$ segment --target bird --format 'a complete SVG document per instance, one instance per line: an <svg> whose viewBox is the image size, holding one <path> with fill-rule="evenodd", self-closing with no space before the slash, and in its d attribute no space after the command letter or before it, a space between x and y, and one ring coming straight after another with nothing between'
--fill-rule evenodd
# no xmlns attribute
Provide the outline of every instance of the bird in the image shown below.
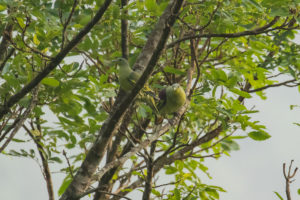
<svg viewBox="0 0 300 200"><path fill-rule="evenodd" d="M184 104L186 100L186 95L182 87L177 83L174 84L166 87L159 92L159 99L160 99L157 105L158 110L161 115L171 114L177 112Z"/></svg>
<svg viewBox="0 0 300 200"><path fill-rule="evenodd" d="M120 86L121 89L128 93L132 90L142 74L142 71L133 71L130 66L128 62L125 58L118 58L112 61L117 64L119 67L118 75ZM153 112L158 112L154 98L155 99L156 98L155 93L151 90L147 84L146 84L141 91L143 91L139 94L138 99L143 101L143 100L155 111Z"/></svg>
<svg viewBox="0 0 300 200"><path fill-rule="evenodd" d="M125 91L126 92L130 92L134 87L136 83L139 79L142 73L141 71L133 71L130 67L129 63L128 62L125 58L118 58L112 61L115 63L119 66L118 76L121 89Z"/></svg>

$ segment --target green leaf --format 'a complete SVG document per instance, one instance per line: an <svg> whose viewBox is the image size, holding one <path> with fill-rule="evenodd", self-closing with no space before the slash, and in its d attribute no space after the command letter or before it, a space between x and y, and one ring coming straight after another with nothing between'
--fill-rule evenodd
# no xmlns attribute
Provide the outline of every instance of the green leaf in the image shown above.
<svg viewBox="0 0 300 200"><path fill-rule="evenodd" d="M220 80L225 82L226 80L227 82L228 77L227 79L227 75L223 70L220 69L216 70L216 71L218 79L220 79Z"/></svg>
<svg viewBox="0 0 300 200"><path fill-rule="evenodd" d="M276 195L280 200L284 200L284 199L278 192L274 192Z"/></svg>
<svg viewBox="0 0 300 200"><path fill-rule="evenodd" d="M298 126L300 126L300 123L292 123Z"/></svg>
<svg viewBox="0 0 300 200"><path fill-rule="evenodd" d="M214 189L210 188L206 188L205 190L208 194L209 195L216 199L219 199L219 193Z"/></svg>
<svg viewBox="0 0 300 200"><path fill-rule="evenodd" d="M4 11L6 9L6 5L0 5L0 12Z"/></svg>
<svg viewBox="0 0 300 200"><path fill-rule="evenodd" d="M233 150L236 151L240 149L238 143L232 140L223 140L222 139L221 144L224 150L229 151Z"/></svg>
<svg viewBox="0 0 300 200"><path fill-rule="evenodd" d="M62 163L62 160L58 157L52 157L48 159L51 161L53 161L58 163Z"/></svg>
<svg viewBox="0 0 300 200"><path fill-rule="evenodd" d="M16 17L18 23L21 28L24 29L25 28L25 24L23 19L19 17Z"/></svg>
<svg viewBox="0 0 300 200"><path fill-rule="evenodd" d="M232 77L229 77L225 84L227 88L228 86L229 89L234 87L236 84L238 80L239 79L235 76L230 76Z"/></svg>
<svg viewBox="0 0 300 200"><path fill-rule="evenodd" d="M228 90L230 90L230 91L236 94L245 98L251 98L252 96L248 93L244 91L238 90L240 89L232 88Z"/></svg>
<svg viewBox="0 0 300 200"><path fill-rule="evenodd" d="M185 71L178 69L172 67L166 66L164 69L165 72L179 75L184 75L187 73Z"/></svg>
<svg viewBox="0 0 300 200"><path fill-rule="evenodd" d="M63 182L58 191L58 195L61 196L65 191L67 187L68 187L72 180L68 175L63 181Z"/></svg>
<svg viewBox="0 0 300 200"><path fill-rule="evenodd" d="M158 197L162 196L160 195L162 194L158 191L154 189L153 190L152 188L151 193Z"/></svg>
<svg viewBox="0 0 300 200"><path fill-rule="evenodd" d="M53 87L55 87L59 86L60 82L59 84L59 81L54 78L46 77L48 78L44 78L41 82L46 85Z"/></svg>
<svg viewBox="0 0 300 200"><path fill-rule="evenodd" d="M267 139L271 137L267 132L263 131L253 131L249 133L248 132L248 136L254 140L258 141L262 141Z"/></svg>
<svg viewBox="0 0 300 200"><path fill-rule="evenodd" d="M40 43L40 41L38 39L36 33L33 38L33 41L35 45L39 45Z"/></svg>
<svg viewBox="0 0 300 200"><path fill-rule="evenodd" d="M12 141L19 143L27 142L25 140L17 139L18 138L13 138Z"/></svg>
<svg viewBox="0 0 300 200"><path fill-rule="evenodd" d="M248 2L253 5L253 6L259 10L262 10L262 7L254 0L247 0L247 2Z"/></svg>
<svg viewBox="0 0 300 200"><path fill-rule="evenodd" d="M146 0L145 3L145 5L148 11L155 13L157 12L158 7L155 0Z"/></svg>
<svg viewBox="0 0 300 200"><path fill-rule="evenodd" d="M174 190L174 195L176 200L180 200L181 198L180 189L179 191L176 187Z"/></svg>
<svg viewBox="0 0 300 200"><path fill-rule="evenodd" d="M270 15L274 17L277 16L285 17L290 15L289 10L288 8L280 7L274 7L276 8L272 8L271 11Z"/></svg>
<svg viewBox="0 0 300 200"><path fill-rule="evenodd" d="M176 168L172 166L168 166L167 168L166 166L166 174L173 174L177 172L177 168Z"/></svg>

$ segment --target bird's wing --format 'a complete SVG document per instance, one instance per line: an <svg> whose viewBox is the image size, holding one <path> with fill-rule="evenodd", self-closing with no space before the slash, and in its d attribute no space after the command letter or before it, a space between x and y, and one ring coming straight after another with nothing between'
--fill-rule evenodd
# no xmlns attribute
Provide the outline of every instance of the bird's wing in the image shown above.
<svg viewBox="0 0 300 200"><path fill-rule="evenodd" d="M165 106L167 101L166 88L164 88L164 89L160 91L159 95L160 101L159 101L157 106L158 110L160 110Z"/></svg>
<svg viewBox="0 0 300 200"><path fill-rule="evenodd" d="M135 85L138 80L140 76L140 74L134 71L132 71L128 77L128 81L133 87Z"/></svg>

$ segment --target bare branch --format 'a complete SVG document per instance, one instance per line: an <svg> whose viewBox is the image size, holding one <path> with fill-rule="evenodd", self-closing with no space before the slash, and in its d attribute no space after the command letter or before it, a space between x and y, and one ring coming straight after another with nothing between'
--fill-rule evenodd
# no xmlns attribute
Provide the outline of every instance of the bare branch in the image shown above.
<svg viewBox="0 0 300 200"><path fill-rule="evenodd" d="M283 164L283 171L284 177L286 181L286 192L287 200L293 200L291 199L290 188L290 182L291 184L294 180L291 179L295 176L298 169L297 166L294 170L293 174L291 174L292 172L291 167L292 169L292 165L294 160L291 160L288 171L287 172L286 174L286 163Z"/></svg>
<svg viewBox="0 0 300 200"><path fill-rule="evenodd" d="M32 98L30 103L28 107L22 115L20 119L20 120L17 121L14 127L14 129L11 133L9 137L7 138L5 142L0 148L0 153L2 152L11 141L16 134L22 126L25 121L34 108L38 101L37 99L38 89L37 87L33 92Z"/></svg>
<svg viewBox="0 0 300 200"><path fill-rule="evenodd" d="M123 198L129 200L133 200L129 198L124 196L112 193L105 191L99 190L99 188L95 188L90 190L89 190L78 196L73 199L80 199L87 195L95 192L99 192L104 193L109 195L114 196L121 198Z"/></svg>
<svg viewBox="0 0 300 200"><path fill-rule="evenodd" d="M264 90L268 88L275 87L284 86L282 85L289 86L286 84L291 83L293 83L299 81L295 79L293 79L291 80L285 81L280 83L268 85L263 87L247 91L249 92L247 93L251 93L260 91ZM295 86L292 87L294 87L299 85L300 83L296 83Z"/></svg>
<svg viewBox="0 0 300 200"><path fill-rule="evenodd" d="M67 162L70 174L72 178L74 178L73 171L69 160L65 151L66 150L63 150L63 154Z"/></svg>
<svg viewBox="0 0 300 200"><path fill-rule="evenodd" d="M154 141L151 145L150 155L148 155L148 157L146 161L147 163L147 175L146 179L145 186L142 199L145 200L149 200L152 188L153 170L154 164L153 160L154 158L154 154L156 146L156 142Z"/></svg>
<svg viewBox="0 0 300 200"><path fill-rule="evenodd" d="M179 18L180 21L190 29L196 32L198 31L202 31L203 30L211 24L212 20L215 15L217 11L220 7L221 6L221 2L218 2L218 3L216 7L210 15L210 17L207 23L201 27L199 28L194 28L190 25L184 21L185 20Z"/></svg>
<svg viewBox="0 0 300 200"><path fill-rule="evenodd" d="M8 46L9 46L12 35L13 28L13 24L12 23L8 23L5 27L2 34L2 39L0 45L0 62L3 61L3 57L4 59L7 51ZM10 13L9 9L8 11L9 15Z"/></svg>
<svg viewBox="0 0 300 200"><path fill-rule="evenodd" d="M234 38L244 36L252 35L256 35L269 32L275 30L281 29L284 27L279 26L274 28L268 29L269 28L275 24L279 19L279 17L277 16L269 23L264 26L251 30L235 33L225 33L205 34L201 34L189 36L186 36L182 38L167 45L167 48L171 48L172 47L176 44L187 40L198 38L208 38L217 37L230 38Z"/></svg>
<svg viewBox="0 0 300 200"><path fill-rule="evenodd" d="M45 156L45 152L46 152L43 146L42 144L41 146L40 136L34 136L28 128L24 125L23 126L23 127L29 135L33 140L36 146L42 161L42 169L45 181L46 181L48 194L49 196L49 200L54 200L54 195L52 179L50 170L47 159ZM41 131L40 134L42 134Z"/></svg>
<svg viewBox="0 0 300 200"><path fill-rule="evenodd" d="M17 118L14 121L5 131L0 137L0 142L2 142L5 138L8 133L14 128L15 128L16 124L21 120L23 116L22 115L22 110L24 109L22 106L21 109L20 107L16 113L19 113ZM3 124L1 128L1 132L2 130L7 123L8 123L11 118L11 117L7 119Z"/></svg>
<svg viewBox="0 0 300 200"><path fill-rule="evenodd" d="M116 135L114 140L113 142L111 141L109 145L108 144L106 159L106 164L116 159L118 152L118 148L121 142L123 137L120 136L121 133L126 131L127 128L131 120L132 112L133 114L134 109L129 109L125 114L124 120L123 120L119 130L118 131L119 134ZM107 172L99 181L98 186L99 190L95 192L94 199L95 200L99 200L105 198L102 196L106 193L101 193L102 190L109 191L110 191L113 185L114 184L108 184L111 180L114 174L119 166L117 167L116 167ZM122 149L125 150L125 149L126 148Z"/></svg>
<svg viewBox="0 0 300 200"><path fill-rule="evenodd" d="M121 19L121 42L122 52L122 56L127 59L128 59L129 50L128 45L128 20L126 19ZM121 0L121 5L122 11L120 11L124 13L124 15L127 15L127 10L122 9L128 4L128 0Z"/></svg>
<svg viewBox="0 0 300 200"><path fill-rule="evenodd" d="M71 12L70 12L68 17L66 21L65 22L64 24L63 22L62 40L61 47L61 49L62 51L65 45L66 33L66 31L67 27L70 22L73 15L76 7L78 3L78 0L74 0L74 2L72 6Z"/></svg>
<svg viewBox="0 0 300 200"><path fill-rule="evenodd" d="M1 73L6 63L13 54L15 50L14 48L11 48L8 53L6 57L4 58L2 62L1 61L0 59L0 64L1 62L0 66L0 73Z"/></svg>

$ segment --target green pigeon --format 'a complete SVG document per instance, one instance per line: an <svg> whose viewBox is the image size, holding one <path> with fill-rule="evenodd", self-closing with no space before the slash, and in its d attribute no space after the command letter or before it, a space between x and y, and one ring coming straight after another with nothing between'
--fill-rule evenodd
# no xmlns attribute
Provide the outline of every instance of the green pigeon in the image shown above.
<svg viewBox="0 0 300 200"><path fill-rule="evenodd" d="M139 79L142 73L141 71L133 71L129 65L128 61L126 59L122 58L118 58L115 60L112 61L117 64L119 67L119 73L118 71L120 87L126 92L130 92L134 87L136 83Z"/></svg>
<svg viewBox="0 0 300 200"><path fill-rule="evenodd" d="M159 92L159 96L160 100L157 106L158 110L161 115L171 114L177 112L184 104L186 100L186 95L182 87L177 83L174 84L170 86L168 86Z"/></svg>
<svg viewBox="0 0 300 200"><path fill-rule="evenodd" d="M112 61L117 64L119 67L118 75L119 77L120 88L126 92L130 92L134 87L136 83L142 75L142 71L133 71L130 66L127 60L123 58L118 58ZM152 91L146 84L139 95L139 99L141 100L145 100L148 105L153 109L154 109L154 112L158 112L158 111L155 105L155 100L154 102L155 95L153 91Z"/></svg>

